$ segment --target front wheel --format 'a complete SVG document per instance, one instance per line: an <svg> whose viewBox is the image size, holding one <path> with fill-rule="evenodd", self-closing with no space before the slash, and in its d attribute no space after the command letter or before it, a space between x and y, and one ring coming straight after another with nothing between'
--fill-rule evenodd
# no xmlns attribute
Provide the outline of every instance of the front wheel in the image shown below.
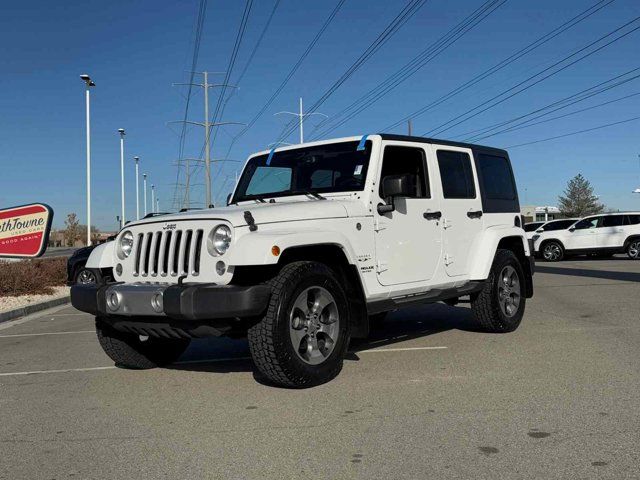
<svg viewBox="0 0 640 480"><path fill-rule="evenodd" d="M626 252L629 258L636 260L640 259L640 239L635 239L637 240L632 240L627 247Z"/></svg>
<svg viewBox="0 0 640 480"><path fill-rule="evenodd" d="M272 288L270 302L264 317L248 331L250 352L257 368L270 382L283 387L304 388L322 384L334 378L341 370L349 342L350 320L346 295L342 286L330 268L318 262L302 261L286 265L270 283Z"/></svg>
<svg viewBox="0 0 640 480"><path fill-rule="evenodd" d="M499 249L496 253L489 276L482 291L476 295L472 297L471 306L474 317L481 327L486 331L496 333L510 332L517 329L523 317L526 300L524 293L525 278L523 269L516 256L511 251Z"/></svg>
<svg viewBox="0 0 640 480"><path fill-rule="evenodd" d="M114 362L119 367L135 369L150 369L170 364L176 361L188 347L190 343L190 339L162 339L137 335L118 331L100 318L96 318L96 331L99 342L104 351Z"/></svg>
<svg viewBox="0 0 640 480"><path fill-rule="evenodd" d="M545 243L542 249L542 255L545 261L554 262L562 260L564 257L564 249L562 245L558 242L554 241L550 241Z"/></svg>

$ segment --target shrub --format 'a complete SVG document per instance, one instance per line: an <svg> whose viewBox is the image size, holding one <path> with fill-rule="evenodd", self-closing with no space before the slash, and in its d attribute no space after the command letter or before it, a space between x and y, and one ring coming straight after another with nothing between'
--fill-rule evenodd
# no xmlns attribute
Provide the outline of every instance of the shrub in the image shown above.
<svg viewBox="0 0 640 480"><path fill-rule="evenodd" d="M66 265L67 259L63 257L58 258L25 260L16 262L0 262L0 297L7 296L16 296L32 294L53 294L53 286L61 286L66 284Z"/></svg>

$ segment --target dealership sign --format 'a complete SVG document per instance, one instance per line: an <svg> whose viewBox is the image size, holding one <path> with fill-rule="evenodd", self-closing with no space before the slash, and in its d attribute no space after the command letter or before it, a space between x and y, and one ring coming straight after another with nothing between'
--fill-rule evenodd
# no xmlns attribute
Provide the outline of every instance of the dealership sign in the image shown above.
<svg viewBox="0 0 640 480"><path fill-rule="evenodd" d="M0 210L0 257L37 257L43 254L46 249L54 211L47 205L37 203Z"/></svg>

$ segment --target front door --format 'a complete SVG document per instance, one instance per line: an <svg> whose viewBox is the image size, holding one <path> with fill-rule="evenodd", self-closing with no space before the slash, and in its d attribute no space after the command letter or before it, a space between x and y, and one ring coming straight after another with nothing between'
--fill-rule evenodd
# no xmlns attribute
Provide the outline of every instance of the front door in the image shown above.
<svg viewBox="0 0 640 480"><path fill-rule="evenodd" d="M381 215L375 212L375 239L377 263L376 267L379 284L387 286L428 280L434 275L440 259L441 243L441 235L438 199L433 197L430 181L430 174L427 164L425 150L421 147L404 144L384 143L383 148L383 160L378 179L380 203L388 203L390 199L385 199L381 190L382 182L385 176L409 174L415 176L416 182L413 195L406 197L398 197L394 199L395 210Z"/></svg>
<svg viewBox="0 0 640 480"><path fill-rule="evenodd" d="M565 244L565 249L571 250L594 249L598 247L598 224L600 220L600 217L588 217L574 224L574 228L569 230Z"/></svg>
<svg viewBox="0 0 640 480"><path fill-rule="evenodd" d="M474 163L471 158L472 152L468 149L452 147L434 147L437 162L442 193L441 207L443 214L443 261L446 273L450 277L466 275L470 272L470 256L474 239L478 238L483 228L482 206Z"/></svg>

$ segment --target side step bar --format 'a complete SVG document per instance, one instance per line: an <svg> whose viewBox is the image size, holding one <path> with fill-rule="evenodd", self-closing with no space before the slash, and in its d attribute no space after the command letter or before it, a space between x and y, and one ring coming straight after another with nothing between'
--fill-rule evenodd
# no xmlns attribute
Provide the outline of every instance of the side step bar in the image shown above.
<svg viewBox="0 0 640 480"><path fill-rule="evenodd" d="M411 295L374 301L367 303L367 311L369 315L386 312L402 308L416 305L433 303L479 292L483 289L486 281L470 281L464 285L456 288L440 289L432 289L425 293Z"/></svg>

